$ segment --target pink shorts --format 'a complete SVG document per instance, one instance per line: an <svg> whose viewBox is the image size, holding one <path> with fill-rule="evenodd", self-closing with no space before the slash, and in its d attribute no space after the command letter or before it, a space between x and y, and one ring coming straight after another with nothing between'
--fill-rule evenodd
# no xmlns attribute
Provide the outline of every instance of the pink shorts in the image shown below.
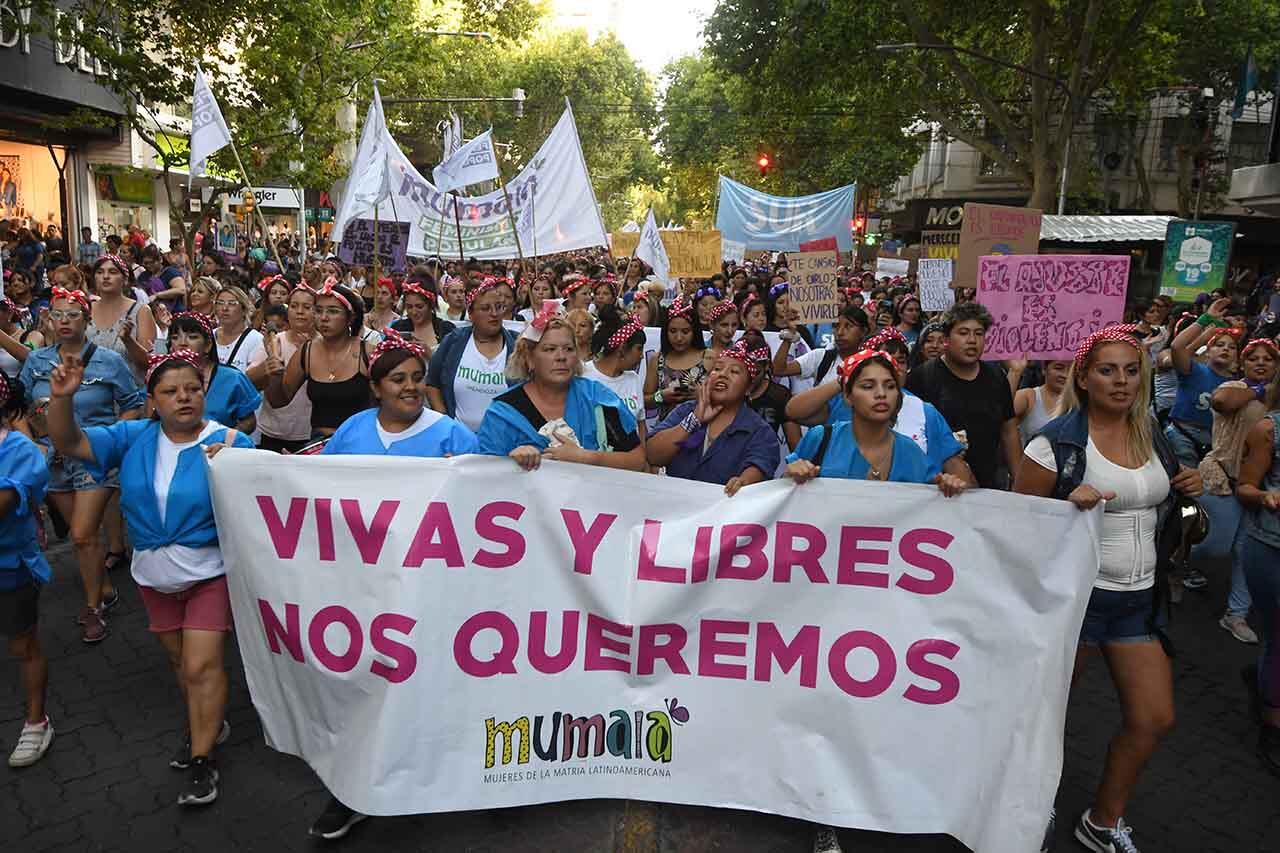
<svg viewBox="0 0 1280 853"><path fill-rule="evenodd" d="M184 629L224 632L232 630L232 617L226 575L201 582L185 590L175 593L165 593L142 585L138 587L150 620L149 631L156 633L166 633Z"/></svg>

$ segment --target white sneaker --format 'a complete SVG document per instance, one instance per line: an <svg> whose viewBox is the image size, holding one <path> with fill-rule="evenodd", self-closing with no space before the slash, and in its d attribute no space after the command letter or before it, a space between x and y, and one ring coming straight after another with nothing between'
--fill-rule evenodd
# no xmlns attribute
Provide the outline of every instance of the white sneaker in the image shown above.
<svg viewBox="0 0 1280 853"><path fill-rule="evenodd" d="M1256 644L1260 641L1257 635L1248 624L1244 617L1225 613L1218 622L1219 626L1231 633L1234 638L1245 644Z"/></svg>
<svg viewBox="0 0 1280 853"><path fill-rule="evenodd" d="M14 750L9 757L8 762L9 766L17 768L33 765L43 757L51 744L54 736L54 730L47 716L43 723L35 724L28 723L24 725Z"/></svg>

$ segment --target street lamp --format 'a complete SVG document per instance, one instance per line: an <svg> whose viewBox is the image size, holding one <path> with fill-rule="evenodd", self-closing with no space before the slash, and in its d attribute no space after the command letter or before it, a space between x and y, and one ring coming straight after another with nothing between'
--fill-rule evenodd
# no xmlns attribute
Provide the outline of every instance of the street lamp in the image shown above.
<svg viewBox="0 0 1280 853"><path fill-rule="evenodd" d="M944 43L927 43L909 42L907 43L883 44L874 47L879 52L899 52L917 50L925 51L930 50L957 53L971 57L987 63L1013 70L1030 77L1047 81L1061 89L1068 103L1068 109L1074 109L1074 99L1067 83L1060 78L984 54L962 46ZM1070 156L1071 136L1068 135L1063 154L1058 201L1058 214L1063 215L1065 208L1065 196Z"/></svg>

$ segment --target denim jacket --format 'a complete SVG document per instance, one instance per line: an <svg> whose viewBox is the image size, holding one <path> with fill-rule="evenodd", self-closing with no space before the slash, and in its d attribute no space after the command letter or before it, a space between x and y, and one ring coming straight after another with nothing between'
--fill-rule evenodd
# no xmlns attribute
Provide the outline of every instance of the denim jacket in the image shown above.
<svg viewBox="0 0 1280 853"><path fill-rule="evenodd" d="M1064 501L1083 481L1085 476L1088 438L1088 419L1085 411L1076 408L1050 421L1038 434L1047 438L1053 451L1057 469L1057 478L1051 497ZM1171 488L1169 494L1157 509L1156 538L1156 574L1154 616L1167 592L1166 574L1171 566L1173 555L1181 543L1182 531L1180 514L1176 511L1180 496ZM1152 426L1153 450L1170 479L1177 475L1181 467L1169 442L1153 419ZM1164 632L1157 633L1168 654L1172 657L1172 646Z"/></svg>
<svg viewBox="0 0 1280 853"><path fill-rule="evenodd" d="M469 325L456 328L442 339L432 356L428 367L427 384L440 389L446 405L446 414L452 417L456 417L456 400L454 390L454 381L460 363L472 334L472 327ZM514 349L517 337L515 333L503 327L502 332L508 357ZM508 385L513 386L520 383L509 380Z"/></svg>

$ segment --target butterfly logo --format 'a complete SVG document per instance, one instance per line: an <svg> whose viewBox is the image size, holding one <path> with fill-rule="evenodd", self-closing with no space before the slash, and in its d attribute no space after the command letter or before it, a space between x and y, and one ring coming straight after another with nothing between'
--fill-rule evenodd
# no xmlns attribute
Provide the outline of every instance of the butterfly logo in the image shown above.
<svg viewBox="0 0 1280 853"><path fill-rule="evenodd" d="M689 721L690 717L690 712L686 707L680 706L677 698L673 698L666 700L666 705L669 715L677 725L682 725Z"/></svg>

